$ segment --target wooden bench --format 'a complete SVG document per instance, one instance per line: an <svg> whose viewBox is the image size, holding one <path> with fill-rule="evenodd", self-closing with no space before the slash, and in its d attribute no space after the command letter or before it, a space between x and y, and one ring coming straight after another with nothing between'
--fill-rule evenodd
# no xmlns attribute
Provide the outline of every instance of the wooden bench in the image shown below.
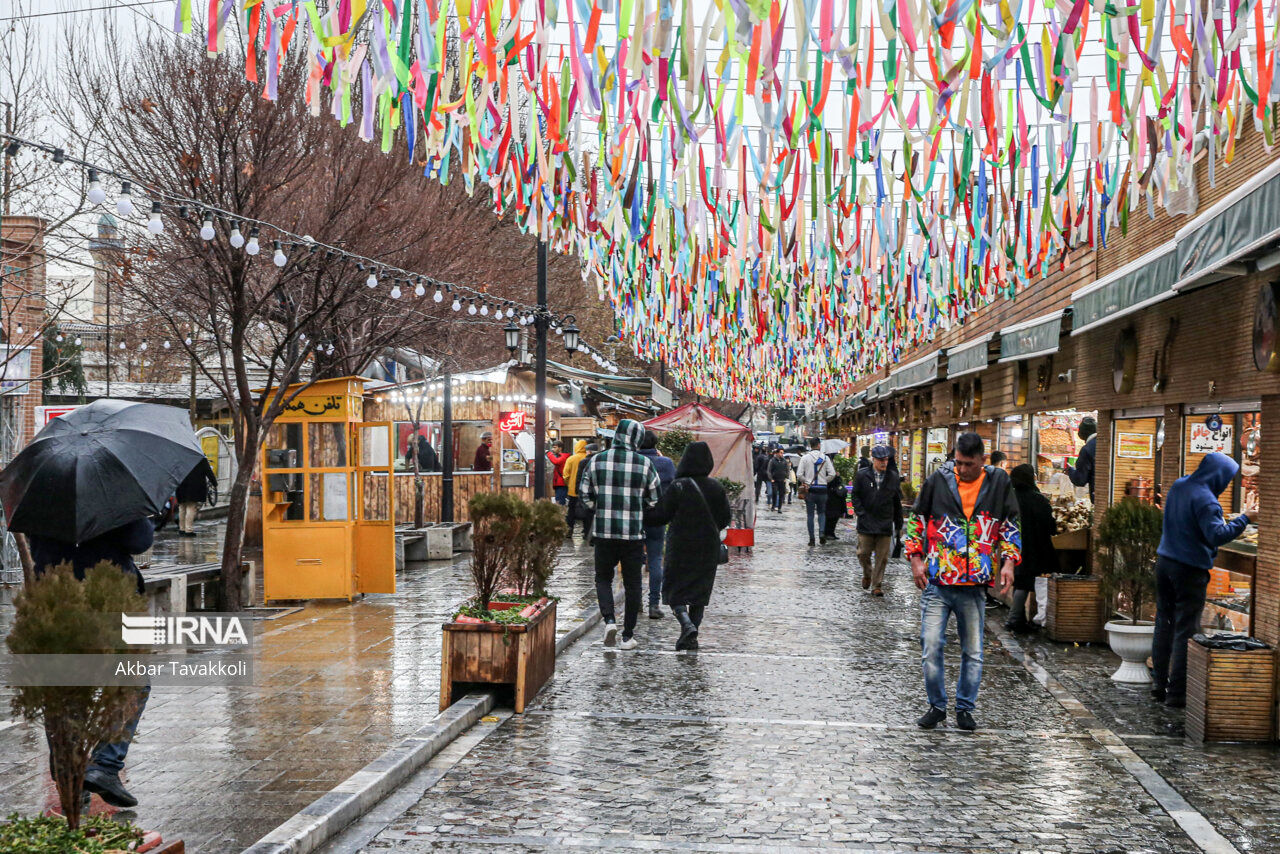
<svg viewBox="0 0 1280 854"><path fill-rule="evenodd" d="M180 614L196 610L212 610L217 607L218 591L210 586L221 582L221 564L214 562L209 563L153 565L141 568L150 611L154 614ZM256 564L250 560L242 563L242 601L246 606L251 603L256 585Z"/></svg>

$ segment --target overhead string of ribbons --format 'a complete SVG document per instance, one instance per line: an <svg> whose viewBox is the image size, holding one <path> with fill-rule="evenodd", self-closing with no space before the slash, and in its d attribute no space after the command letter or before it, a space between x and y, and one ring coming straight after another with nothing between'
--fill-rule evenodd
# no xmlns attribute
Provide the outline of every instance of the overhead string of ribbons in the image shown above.
<svg viewBox="0 0 1280 854"><path fill-rule="evenodd" d="M638 356L664 361L681 387L717 397L787 406L828 399L996 300L1010 299L1071 263L1075 250L1103 245L1137 213L1150 214L1191 179L1192 156L1207 146L1206 169L1230 162L1245 124L1274 142L1278 0L1056 0L386 0L207 0L202 26L210 54L243 48L246 74L272 100L289 50L306 55L306 102L390 152L397 147L430 177L490 193L495 210L564 253L575 253L617 315L625 338ZM176 0L174 29L192 33L200 0Z"/></svg>

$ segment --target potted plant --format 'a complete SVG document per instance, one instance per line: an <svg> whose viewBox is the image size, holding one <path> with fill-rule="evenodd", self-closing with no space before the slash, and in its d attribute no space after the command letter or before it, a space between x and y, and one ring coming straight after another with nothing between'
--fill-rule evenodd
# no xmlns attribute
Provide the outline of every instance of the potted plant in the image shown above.
<svg viewBox="0 0 1280 854"><path fill-rule="evenodd" d="M556 602L544 592L559 548L567 532L562 509L550 501L539 501L531 505L509 492L475 494L468 504L473 536L471 573L474 595L457 608L451 621L443 624L441 672L441 711L474 685L501 685L513 690L514 709L519 713L554 672Z"/></svg>
<svg viewBox="0 0 1280 854"><path fill-rule="evenodd" d="M1141 619L1146 604L1153 598L1155 585L1154 566L1162 531L1162 513L1159 508L1132 497L1127 497L1108 508L1098 527L1095 567L1101 582L1104 596L1114 611L1128 610L1129 618L1109 621L1105 626L1111 648L1122 660L1121 666L1111 677L1114 681L1131 684L1147 684L1151 681L1145 662L1151 654L1155 624Z"/></svg>

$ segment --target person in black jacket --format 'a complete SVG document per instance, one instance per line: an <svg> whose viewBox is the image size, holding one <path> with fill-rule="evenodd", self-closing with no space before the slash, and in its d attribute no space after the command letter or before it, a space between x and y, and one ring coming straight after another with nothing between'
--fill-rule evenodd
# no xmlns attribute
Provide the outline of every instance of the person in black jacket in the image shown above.
<svg viewBox="0 0 1280 854"><path fill-rule="evenodd" d="M1091 416L1087 416L1082 419L1077 431L1079 438L1083 440L1084 444L1077 457L1075 466L1066 466L1066 472L1071 482L1077 487L1084 486L1088 487L1090 499L1094 499L1094 479L1097 425L1095 419Z"/></svg>
<svg viewBox="0 0 1280 854"><path fill-rule="evenodd" d="M865 445L860 448L860 456L857 465L857 470L867 469L871 468L872 464L870 456L871 454L871 446Z"/></svg>
<svg viewBox="0 0 1280 854"><path fill-rule="evenodd" d="M1015 569L1013 601L1010 616L1004 628L1019 633L1033 631L1035 626L1028 618L1026 611L1028 596L1035 588L1036 577L1054 572L1057 564L1052 538L1058 531L1049 500L1037 489L1035 468L1028 464L1021 464L1013 469L1010 475L1019 509L1022 543L1022 559Z"/></svg>
<svg viewBox="0 0 1280 854"><path fill-rule="evenodd" d="M826 506L826 516L823 536L829 540L838 539L835 529L840 519L847 517L848 513L847 491L843 480L837 471L837 476L828 484L828 500ZM829 454L834 466L836 454Z"/></svg>
<svg viewBox="0 0 1280 854"><path fill-rule="evenodd" d="M890 465L893 455L892 449L885 445L878 445L871 451L872 465L857 472L852 497L859 540L858 555L863 571L862 588L871 590L873 596L883 596L882 584L884 572L895 535L900 537L903 527L903 515L899 473Z"/></svg>
<svg viewBox="0 0 1280 854"><path fill-rule="evenodd" d="M772 501L772 493L768 470L770 458L767 452L763 446L756 446L753 463L755 482L755 502L760 500L761 486L765 486L767 500Z"/></svg>
<svg viewBox="0 0 1280 854"><path fill-rule="evenodd" d="M178 505L178 518L179 536L195 537L194 525L200 506L208 500L209 488L217 488L217 479L208 460L204 457L192 470L177 487L176 494Z"/></svg>
<svg viewBox="0 0 1280 854"><path fill-rule="evenodd" d="M114 564L123 572L134 577L139 594L144 593L144 580L133 558L151 548L154 538L154 526L150 518L143 518L112 530L79 544L33 535L28 536L35 574L40 576L50 569L65 563L70 564L75 578L83 580L87 570L103 562ZM119 777L133 736L149 695L150 687L139 688L137 704L123 734L117 742L96 745L84 776L84 790L99 795L107 804L122 809L137 806L137 799L125 789Z"/></svg>
<svg viewBox="0 0 1280 854"><path fill-rule="evenodd" d="M770 458L767 471L772 485L770 497L770 509L780 513L784 497L788 494L788 477L790 473L790 466L781 448L776 448Z"/></svg>
<svg viewBox="0 0 1280 854"><path fill-rule="evenodd" d="M693 442L686 448L673 482L664 492L656 505L646 516L646 521L667 526L662 596L679 621L681 633L676 644L676 650L698 650L697 635L713 588L724 530L731 521L731 509L722 485L710 476L714 466L712 453L706 442Z"/></svg>

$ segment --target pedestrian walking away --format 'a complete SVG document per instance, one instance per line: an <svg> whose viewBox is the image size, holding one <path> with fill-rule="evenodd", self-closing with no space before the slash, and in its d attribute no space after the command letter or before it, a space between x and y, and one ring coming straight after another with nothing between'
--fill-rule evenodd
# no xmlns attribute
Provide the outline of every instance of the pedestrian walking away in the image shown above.
<svg viewBox="0 0 1280 854"><path fill-rule="evenodd" d="M789 493L788 479L791 474L791 469L782 449L778 447L769 461L768 472L772 485L770 497L770 509L780 514L784 497Z"/></svg>
<svg viewBox="0 0 1280 854"><path fill-rule="evenodd" d="M803 456L800 462L797 474L798 481L805 490L806 519L810 546L815 545L815 535L819 535L821 544L826 544L826 538L823 532L826 516L826 508L829 492L829 484L836 476L835 468L828 457L821 452L819 438L809 439L810 451Z"/></svg>
<svg viewBox="0 0 1280 854"><path fill-rule="evenodd" d="M661 494L661 485L655 466L637 450L645 429L637 422L624 418L616 427L612 447L594 457L580 480L580 500L594 511L591 530L595 551L594 561L597 598L605 629L605 646L614 646L617 641L613 588L614 568L621 564L625 598L624 619L620 648L633 650L637 645L634 632L641 605L641 589L645 536L645 513L657 503Z"/></svg>
<svg viewBox="0 0 1280 854"><path fill-rule="evenodd" d="M653 519L667 522L666 563L662 594L680 623L681 630L676 650L697 650L699 630L713 589L717 566L721 558L724 533L731 520L731 509L725 491L719 482L710 476L715 464L709 445L701 441L691 443L684 452L673 484L665 491L651 514Z"/></svg>
<svg viewBox="0 0 1280 854"><path fill-rule="evenodd" d="M848 516L848 506L846 486L837 469L837 474L829 483L829 492L825 510L825 518L823 522L823 534L827 540L839 540L836 530L839 520ZM827 454L834 467L835 454Z"/></svg>
<svg viewBox="0 0 1280 854"><path fill-rule="evenodd" d="M207 458L201 460L179 484L175 493L178 504L178 522L179 536L195 537L194 525L200 506L208 501L210 487L216 489L217 479Z"/></svg>
<svg viewBox="0 0 1280 854"><path fill-rule="evenodd" d="M579 511L578 484L581 464L587 457L586 449L588 443L584 440L577 440L574 445L574 453L568 457L563 466L563 478L566 484L568 537L572 537L575 525L578 520Z"/></svg>
<svg viewBox="0 0 1280 854"><path fill-rule="evenodd" d="M874 596L883 596L883 577L895 537L901 537L904 524L899 474L889 466L893 451L886 445L877 445L871 452L872 462L869 467L860 469L856 475L852 495L858 538L858 557L862 570L862 589L869 589Z"/></svg>
<svg viewBox="0 0 1280 854"><path fill-rule="evenodd" d="M648 614L651 619L659 619L663 616L660 604L664 573L664 541L667 527L663 524L646 525L645 547L646 563L649 575L648 600ZM646 429L640 445L640 453L652 463L657 473L664 494L677 475L674 461L657 451L657 435L651 430Z"/></svg>
<svg viewBox="0 0 1280 854"><path fill-rule="evenodd" d="M563 452L563 444L559 441L555 441L551 450L547 452L546 457L553 467L552 483L554 500L559 505L566 506L568 502L568 488L565 478L565 464L570 459L570 455Z"/></svg>
<svg viewBox="0 0 1280 854"><path fill-rule="evenodd" d="M771 503L772 497L771 479L769 473L770 456L763 445L757 445L754 451L753 460L753 467L755 482L755 501L759 502L762 486L765 490L766 497Z"/></svg>
<svg viewBox="0 0 1280 854"><path fill-rule="evenodd" d="M1026 607L1030 593L1035 591L1037 578L1055 572L1057 565L1056 551L1051 538L1057 533L1057 525L1048 499L1040 492L1036 483L1036 470L1029 464L1021 464L1013 469L1010 476L1019 510L1019 520L1022 546L1021 559L1015 571L1014 590L1010 615L1004 627L1016 633L1034 631L1035 624L1027 615Z"/></svg>
<svg viewBox="0 0 1280 854"><path fill-rule="evenodd" d="M64 563L70 564L75 578L83 580L88 569L104 562L116 565L123 573L134 577L139 595L145 593L143 578L134 558L151 548L154 538L154 526L149 518L142 518L81 543L77 544L33 534L28 536L35 575L40 576L52 568ZM124 786L119 776L124 767L129 749L150 693L150 685L138 689L136 704L122 734L117 741L97 745L92 753L84 777L84 789L88 792L98 794L108 805L122 809L134 807L139 802Z"/></svg>
<svg viewBox="0 0 1280 854"><path fill-rule="evenodd" d="M985 592L998 571L1001 590L1011 587L1021 552L1018 506L1009 475L998 468L984 464L985 450L982 438L976 433L963 433L956 441L954 460L941 466L925 481L907 521L905 548L917 587L921 590L922 666L929 708L916 724L930 730L946 718L948 703L943 655L947 626L954 613L961 645L962 661L956 692L956 724L967 732L976 729L974 715L982 673Z"/></svg>
<svg viewBox="0 0 1280 854"><path fill-rule="evenodd" d="M1157 551L1156 572L1156 613L1152 655L1153 671L1153 699L1175 708L1185 707L1187 643L1199 628L1214 559L1219 547L1239 537L1251 520L1258 517L1257 508L1225 522L1218 497L1234 480L1239 470L1237 462L1225 454L1214 452L1203 457L1195 471L1175 481L1164 498L1162 537Z"/></svg>

